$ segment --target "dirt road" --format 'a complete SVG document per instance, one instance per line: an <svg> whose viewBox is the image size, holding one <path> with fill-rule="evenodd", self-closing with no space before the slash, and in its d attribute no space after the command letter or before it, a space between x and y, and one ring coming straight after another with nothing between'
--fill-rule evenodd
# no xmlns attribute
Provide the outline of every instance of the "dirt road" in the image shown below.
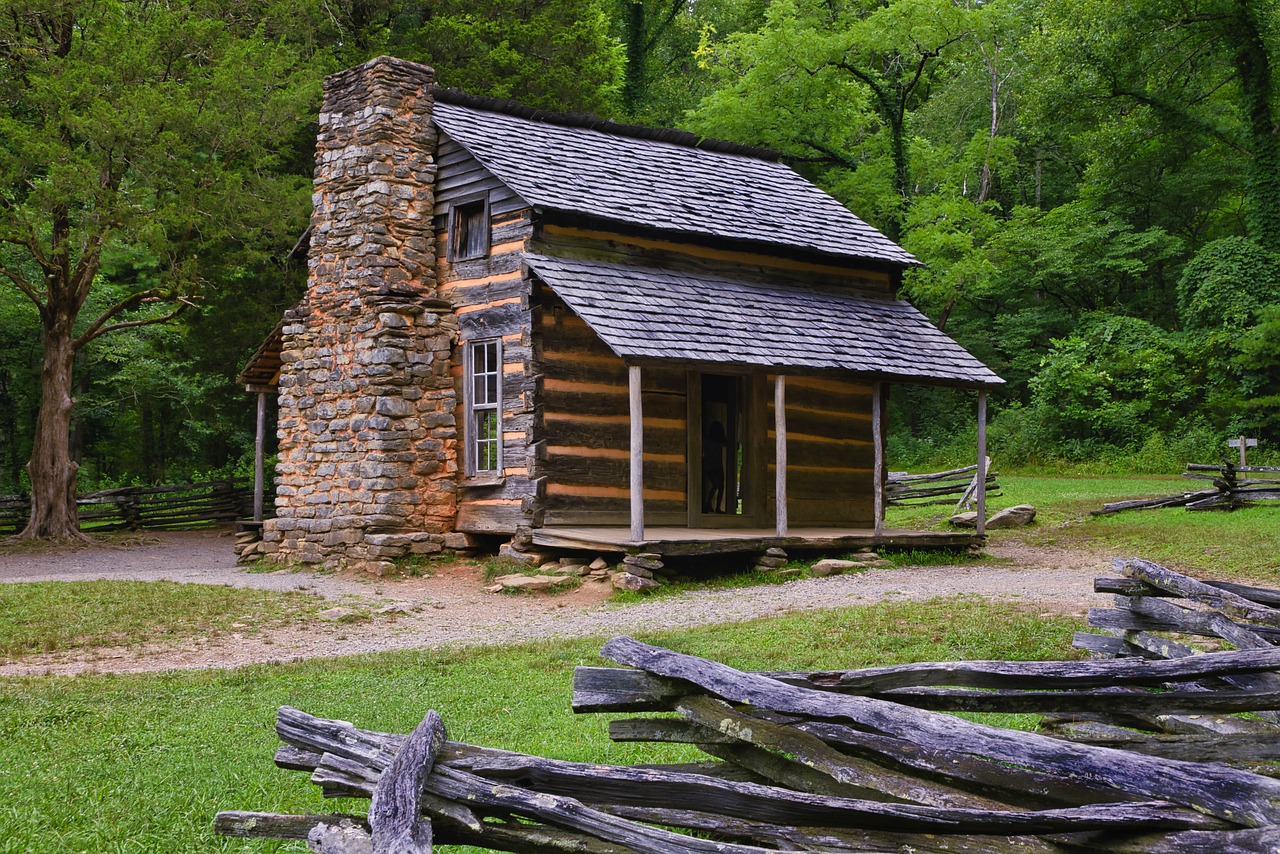
<svg viewBox="0 0 1280 854"><path fill-rule="evenodd" d="M467 566L443 568L428 578L376 579L358 575L303 572L247 572L235 565L231 536L225 532L185 532L143 536L118 548L92 548L50 553L0 554L0 582L93 580L158 580L301 591L334 600L357 598L371 603L402 602L412 612L353 624L310 622L254 635L199 638L178 645L42 655L0 665L0 676L148 671L235 666L406 648L505 643L541 638L613 634L746 620L801 610L845 607L885 600L970 595L1017 601L1040 611L1077 614L1104 599L1092 592L1092 580L1110 568L1106 555L1031 548L1012 538L994 541L987 550L999 561L995 565L888 568L857 574L722 591L697 591L626 606L609 603L609 584L589 582L577 590L557 595L507 595L483 593L479 568Z"/></svg>

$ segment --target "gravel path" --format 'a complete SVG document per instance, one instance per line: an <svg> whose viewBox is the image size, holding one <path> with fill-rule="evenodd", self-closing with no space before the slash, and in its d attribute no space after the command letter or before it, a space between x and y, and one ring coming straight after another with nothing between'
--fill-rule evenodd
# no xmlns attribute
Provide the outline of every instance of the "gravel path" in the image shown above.
<svg viewBox="0 0 1280 854"><path fill-rule="evenodd" d="M458 566L425 578L386 580L350 575L301 572L250 573L235 567L231 536L217 532L183 532L142 538L121 548L94 548L60 553L0 554L0 583L57 580L164 580L280 590L301 590L333 600L400 601L418 610L355 624L308 623L255 635L200 638L175 646L42 655L0 665L0 676L148 671L236 666L408 648L504 643L541 638L620 634L644 630L693 627L814 609L835 608L895 599L920 599L968 594L1017 601L1044 612L1079 614L1103 599L1092 592L1092 580L1107 571L1109 563L1103 555L1031 548L1012 538L995 541L987 550L1001 561L995 566L960 566L876 569L860 574L722 591L697 591L621 607L608 601L609 584L590 582L571 592L555 595L515 596L483 593L479 569Z"/></svg>

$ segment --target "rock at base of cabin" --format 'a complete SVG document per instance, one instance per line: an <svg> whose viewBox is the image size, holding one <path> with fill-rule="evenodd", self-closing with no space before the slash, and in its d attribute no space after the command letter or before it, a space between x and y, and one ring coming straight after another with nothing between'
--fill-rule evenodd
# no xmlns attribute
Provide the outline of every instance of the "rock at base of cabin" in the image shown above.
<svg viewBox="0 0 1280 854"><path fill-rule="evenodd" d="M811 573L820 577L825 577L840 574L848 570L856 568L861 569L862 565L856 562L848 560L830 559L824 559L813 564L810 569Z"/></svg>
<svg viewBox="0 0 1280 854"><path fill-rule="evenodd" d="M616 573L611 576L611 582L616 589L640 593L655 589L661 585L655 580L649 577L645 577L626 571Z"/></svg>
<svg viewBox="0 0 1280 854"><path fill-rule="evenodd" d="M777 558L787 558L787 553L782 548L772 547L765 550L765 556Z"/></svg>
<svg viewBox="0 0 1280 854"><path fill-rule="evenodd" d="M458 532L451 532L443 535L442 545L444 549L457 550L469 550L480 548L483 544L482 540L469 534Z"/></svg>
<svg viewBox="0 0 1280 854"><path fill-rule="evenodd" d="M341 607L334 607L320 612L316 614L316 619L328 622L339 622L353 617L357 614L352 609Z"/></svg>
<svg viewBox="0 0 1280 854"><path fill-rule="evenodd" d="M986 527L994 529L1019 527L1027 525L1034 521L1037 511L1033 505L1021 504L1000 511L987 520Z"/></svg>
<svg viewBox="0 0 1280 854"><path fill-rule="evenodd" d="M786 568L778 570L776 574L780 577L798 577L804 570L798 566L794 568Z"/></svg>
<svg viewBox="0 0 1280 854"><path fill-rule="evenodd" d="M639 555L628 555L623 559L623 563L629 567L636 567L651 571L663 570L664 566L659 555L651 554L641 554Z"/></svg>
<svg viewBox="0 0 1280 854"><path fill-rule="evenodd" d="M757 558L755 566L759 569L767 570L780 568L785 566L787 562L786 557L777 557L765 555Z"/></svg>
<svg viewBox="0 0 1280 854"><path fill-rule="evenodd" d="M956 514L948 518L948 522L952 525L958 527L976 528L977 522L977 513L974 511L968 511Z"/></svg>
<svg viewBox="0 0 1280 854"><path fill-rule="evenodd" d="M383 577L395 573L396 569L396 565L391 561L379 560L370 560L360 562L352 567L376 577Z"/></svg>
<svg viewBox="0 0 1280 854"><path fill-rule="evenodd" d="M610 566L609 561L602 556L599 556L589 564L589 569L592 571L602 570L606 569Z"/></svg>
<svg viewBox="0 0 1280 854"><path fill-rule="evenodd" d="M499 547L498 556L512 560L528 566L539 566L547 562L548 556L535 552L528 552L520 551L513 547L511 543L506 543Z"/></svg>
<svg viewBox="0 0 1280 854"><path fill-rule="evenodd" d="M535 591L548 590L568 582L567 576L556 576L544 575L530 576L519 574L512 574L494 578L494 584L484 589L491 590L495 585L499 590L508 589L514 589Z"/></svg>

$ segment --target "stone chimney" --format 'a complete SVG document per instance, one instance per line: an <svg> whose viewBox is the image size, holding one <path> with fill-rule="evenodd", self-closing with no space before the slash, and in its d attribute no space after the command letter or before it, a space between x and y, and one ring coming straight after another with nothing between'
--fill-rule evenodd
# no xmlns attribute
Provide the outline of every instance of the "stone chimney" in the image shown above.
<svg viewBox="0 0 1280 854"><path fill-rule="evenodd" d="M433 211L437 133L431 119L433 69L384 56L326 78L317 144L308 289L302 304L285 316L279 398L276 518L264 524L265 548L276 560L351 566L381 573L397 555L438 551L456 516L456 395L449 365L457 320L436 292Z"/></svg>

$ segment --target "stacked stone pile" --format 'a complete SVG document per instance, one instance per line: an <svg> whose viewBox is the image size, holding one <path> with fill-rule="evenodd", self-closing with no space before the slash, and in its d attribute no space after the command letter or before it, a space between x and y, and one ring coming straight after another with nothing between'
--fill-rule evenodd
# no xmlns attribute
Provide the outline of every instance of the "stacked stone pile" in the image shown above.
<svg viewBox="0 0 1280 854"><path fill-rule="evenodd" d="M238 532L235 539L235 552L237 556L237 563L242 564L251 563L261 558L266 553L260 530L247 530Z"/></svg>
<svg viewBox="0 0 1280 854"><path fill-rule="evenodd" d="M768 548L765 553L756 559L754 566L756 570L767 572L774 572L784 574L794 574L800 570L786 571L788 560L786 553L782 548Z"/></svg>

